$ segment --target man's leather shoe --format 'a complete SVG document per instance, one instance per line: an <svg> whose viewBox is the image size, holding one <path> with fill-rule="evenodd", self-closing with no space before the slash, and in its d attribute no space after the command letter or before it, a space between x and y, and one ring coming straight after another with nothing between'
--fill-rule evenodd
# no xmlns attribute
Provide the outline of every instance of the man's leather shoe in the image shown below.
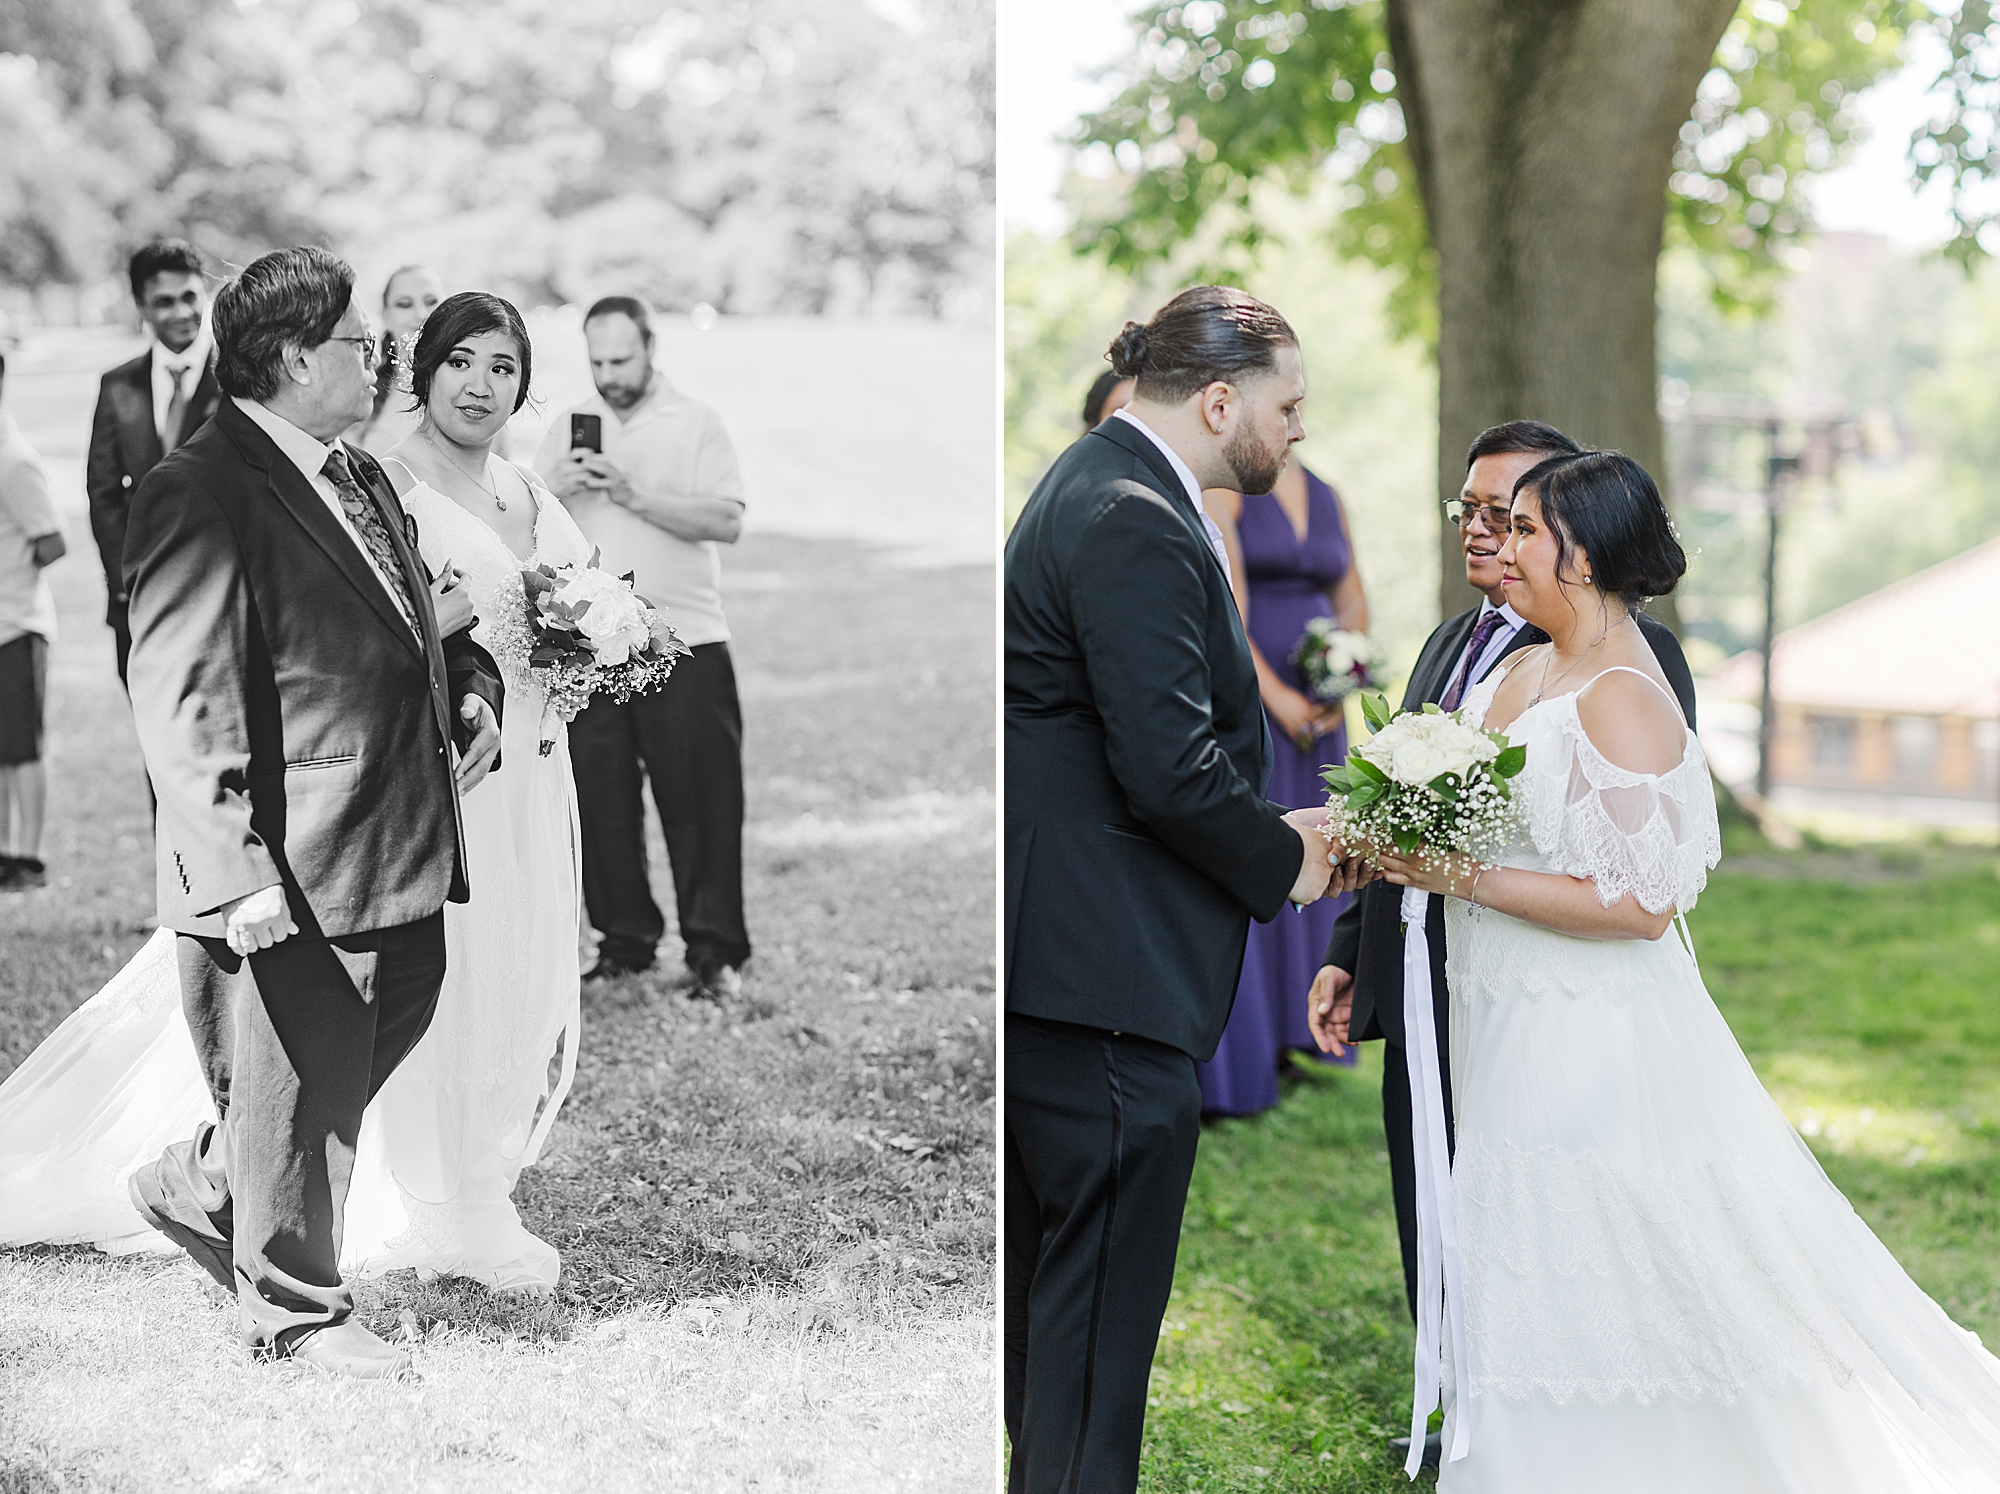
<svg viewBox="0 0 2000 1494"><path fill-rule="evenodd" d="M584 983L594 984L609 980L642 973L652 968L651 960L639 966L607 957L599 957L588 970L584 971L581 978Z"/></svg>
<svg viewBox="0 0 2000 1494"><path fill-rule="evenodd" d="M350 1317L332 1325L286 1330L279 1335L273 1354L306 1364L327 1373L365 1379L394 1379L416 1378L411 1358Z"/></svg>
<svg viewBox="0 0 2000 1494"><path fill-rule="evenodd" d="M138 1168L128 1179L128 1194L137 1211L146 1223L172 1240L203 1268L232 1299L237 1295L237 1285L231 1249L228 1245L201 1234L173 1218L158 1187L156 1163Z"/></svg>
<svg viewBox="0 0 2000 1494"><path fill-rule="evenodd" d="M1441 1432L1431 1432L1426 1437L1420 1467L1436 1470L1440 1467L1442 1459L1442 1443ZM1408 1436L1391 1439L1389 1445L1395 1461L1399 1467L1406 1463L1410 1445Z"/></svg>
<svg viewBox="0 0 2000 1494"><path fill-rule="evenodd" d="M742 978L737 968L725 964L696 971L693 983L687 993L689 999L703 1000L719 1002L736 1000L742 995Z"/></svg>

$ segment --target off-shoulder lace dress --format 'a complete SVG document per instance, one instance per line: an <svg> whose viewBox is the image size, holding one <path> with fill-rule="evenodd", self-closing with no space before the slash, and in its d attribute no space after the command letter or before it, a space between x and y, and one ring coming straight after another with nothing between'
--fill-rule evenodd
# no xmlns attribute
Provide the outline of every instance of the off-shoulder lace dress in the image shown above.
<svg viewBox="0 0 2000 1494"><path fill-rule="evenodd" d="M1456 900L1447 903L1450 1047L1457 1139L1452 1188L1462 1272L1469 1406L1448 1405L1447 1448L1459 1416L1471 1415L1469 1454L1444 1466L1439 1488L1453 1494L1618 1490L1622 1494L1883 1494L1893 1491L2000 1491L2000 1364L1921 1292L1834 1187L1757 1079L1704 986L1681 924L1656 941L1579 939ZM1660 776L1630 772L1604 759L1583 729L1573 694L1532 705L1508 731L1528 752L1519 780L1528 829L1502 864L1590 879L1605 906L1628 894L1652 912L1692 908L1721 852L1709 770L1691 732L1680 763ZM1464 704L1482 718L1501 678L1493 675Z"/></svg>

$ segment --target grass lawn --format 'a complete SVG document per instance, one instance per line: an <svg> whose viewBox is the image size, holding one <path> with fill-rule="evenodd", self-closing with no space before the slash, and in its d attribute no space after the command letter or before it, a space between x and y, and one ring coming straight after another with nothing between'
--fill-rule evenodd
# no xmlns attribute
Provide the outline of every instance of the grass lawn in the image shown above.
<svg viewBox="0 0 2000 1494"><path fill-rule="evenodd" d="M1940 851L1752 854L1727 860L1690 919L1705 979L1756 1068L1842 1189L1917 1280L1963 1325L2000 1344L2000 938L2000 865L1990 853ZM1403 1294L1380 1117L1381 1044L1368 1044L1356 1071L1304 1067L1277 1111L1205 1131L1183 1231L1177 1281L1154 1369L1142 1491L1385 1491L1408 1486L1383 1444L1407 1428L1412 1337Z"/></svg>
<svg viewBox="0 0 2000 1494"><path fill-rule="evenodd" d="M565 1280L554 1302L509 1305L476 1288L394 1275L359 1288L363 1320L414 1345L421 1386L337 1384L291 1366L250 1366L232 1346L233 1315L191 1265L166 1256L111 1259L80 1248L0 1252L0 1494L62 1490L959 1490L991 1484L993 1445L994 766L991 569L905 569L853 544L754 534L729 555L725 575L746 719L751 931L757 947L740 1004L696 1007L648 976L586 994L579 1076L542 1164L523 1177L517 1196L528 1225L563 1250ZM151 851L137 749L115 676L87 529L72 523L72 557L54 569L65 630L52 662L50 889L0 898L0 1076L137 949L152 901ZM671 917L670 883L654 826L656 889Z"/></svg>

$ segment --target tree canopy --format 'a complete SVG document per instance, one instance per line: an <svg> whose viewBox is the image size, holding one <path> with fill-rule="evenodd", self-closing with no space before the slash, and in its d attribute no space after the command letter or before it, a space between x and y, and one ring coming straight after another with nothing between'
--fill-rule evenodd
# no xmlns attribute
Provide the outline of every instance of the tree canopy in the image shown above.
<svg viewBox="0 0 2000 1494"><path fill-rule="evenodd" d="M1335 239L1341 250L1398 270L1405 279L1396 305L1406 330L1434 331L1435 265L1408 155L1385 0L1180 0L1146 5L1135 17L1136 47L1121 70L1127 85L1110 107L1080 123L1075 141L1112 179L1112 191L1086 195L1074 241L1123 269L1160 261L1205 221L1227 223L1222 248L1255 248L1262 234L1249 197L1258 183L1277 180L1298 191L1325 180L1338 192ZM1985 0L1965 0L1954 15L1914 0L1744 0L1722 39L1675 150L1665 242L1697 249L1723 302L1762 304L1784 266L1787 249L1811 228L1800 190L1811 174L1835 166L1861 129L1856 94L1899 65L1913 39L1926 33L1942 41L1948 54L1936 117L1910 144L1913 173L1950 184L1956 233L1946 251L1963 260L2000 246L2000 206L1986 180L2000 114L2000 37ZM1219 254L1211 270L1228 279L1230 264Z"/></svg>
<svg viewBox="0 0 2000 1494"><path fill-rule="evenodd" d="M944 313L984 292L994 237L994 0L631 0L122 0L14 0L0 15L0 283L90 285L115 274L129 246L154 233L178 233L234 262L292 240L449 261L451 273L537 300L580 299L613 282L674 308L705 301L724 311L891 309Z"/></svg>

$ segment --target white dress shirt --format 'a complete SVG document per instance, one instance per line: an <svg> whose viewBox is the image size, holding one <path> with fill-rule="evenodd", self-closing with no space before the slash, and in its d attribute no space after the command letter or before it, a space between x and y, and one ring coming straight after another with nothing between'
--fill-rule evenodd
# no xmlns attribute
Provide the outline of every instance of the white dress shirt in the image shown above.
<svg viewBox="0 0 2000 1494"><path fill-rule="evenodd" d="M587 539L602 551L601 567L612 574L634 573L637 592L664 608L676 632L690 647L728 641L730 634L722 606L720 544L682 539L646 514L647 498L717 498L744 504L744 490L737 455L720 417L712 408L677 389L658 371L643 402L621 415L599 395L557 416L538 448L533 466L552 485L569 451L570 414L596 414L601 418L603 454L621 465L637 494L633 506L618 504L596 489L575 492L562 501Z"/></svg>
<svg viewBox="0 0 2000 1494"><path fill-rule="evenodd" d="M1176 452L1127 407L1114 411L1114 416L1128 422L1146 436L1166 457L1181 480L1196 514L1200 519L1212 550L1225 573L1229 572L1228 555L1221 531L1203 505L1201 486L1192 471Z"/></svg>
<svg viewBox="0 0 2000 1494"><path fill-rule="evenodd" d="M57 615L54 597L41 569L34 564L32 540L45 535L66 533L63 519L51 496L39 456L21 434L10 415L0 414L0 645L11 643L24 634L34 633L53 643L56 635Z"/></svg>
<svg viewBox="0 0 2000 1494"><path fill-rule="evenodd" d="M1466 694L1495 666L1519 630L1527 624L1508 604L1497 608L1489 598L1483 602L1479 617L1474 620L1474 628L1489 613L1498 613L1500 622L1487 641L1467 678ZM1465 661L1464 646L1454 658L1452 668L1445 678L1447 686L1456 678ZM1469 631L1467 638L1467 647L1471 636Z"/></svg>
<svg viewBox="0 0 2000 1494"><path fill-rule="evenodd" d="M151 389L154 424L164 446L168 415L177 385L185 403L191 403L202 373L213 351L213 338L205 317L203 324L195 340L179 354L171 353L158 342L153 345L151 363ZM179 434L183 440L194 433L184 428Z"/></svg>
<svg viewBox="0 0 2000 1494"><path fill-rule="evenodd" d="M235 404L266 433L308 481L383 587L399 617L403 615L394 585L379 565L349 517L332 482L321 471L333 449L257 402L231 396ZM413 603L422 604L413 596Z"/></svg>

